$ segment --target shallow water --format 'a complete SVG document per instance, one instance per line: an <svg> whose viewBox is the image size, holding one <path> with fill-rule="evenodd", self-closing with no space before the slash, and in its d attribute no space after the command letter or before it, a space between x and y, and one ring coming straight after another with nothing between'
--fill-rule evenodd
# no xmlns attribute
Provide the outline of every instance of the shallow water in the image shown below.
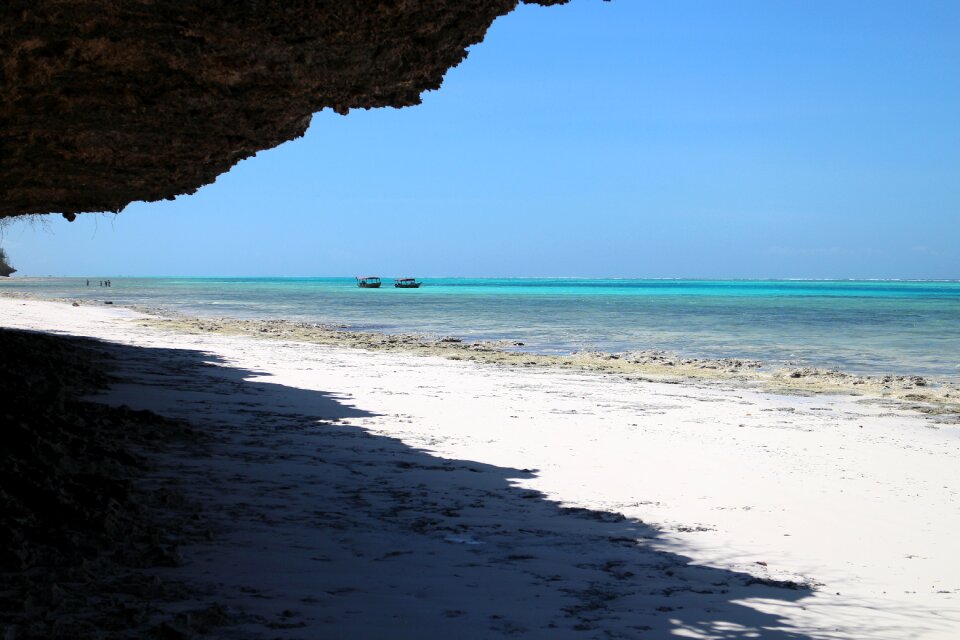
<svg viewBox="0 0 960 640"><path fill-rule="evenodd" d="M960 381L960 281L752 281L516 279L426 279L422 289L396 290L388 278L381 289L359 289L352 278L112 278L112 288L100 288L96 279L88 288L82 278L8 279L0 287L52 297L103 300L194 315L245 318L279 318L345 325L351 329L453 335L468 339L507 339L523 342L526 350L548 353L567 353L584 348L615 352L644 349L661 349L698 357L734 357L764 360L769 366L802 365L837 368L864 374L919 374Z"/></svg>

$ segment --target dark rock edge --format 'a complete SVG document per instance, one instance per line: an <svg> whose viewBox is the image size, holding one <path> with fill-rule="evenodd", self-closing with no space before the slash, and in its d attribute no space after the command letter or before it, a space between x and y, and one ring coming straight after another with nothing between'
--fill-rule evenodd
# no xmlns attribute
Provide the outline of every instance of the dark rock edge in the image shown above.
<svg viewBox="0 0 960 640"><path fill-rule="evenodd" d="M263 2L259 0L146 0L134 3L99 0L9 0L0 13L0 218L56 212L71 220L80 212L119 211L133 201L155 201L195 192L241 160L304 134L314 113L327 107L343 115L351 110L418 105L422 92L439 88L446 72L466 58L468 46L481 42L493 20L516 9L520 0L436 0ZM528 4L560 5L568 0L522 0Z"/></svg>

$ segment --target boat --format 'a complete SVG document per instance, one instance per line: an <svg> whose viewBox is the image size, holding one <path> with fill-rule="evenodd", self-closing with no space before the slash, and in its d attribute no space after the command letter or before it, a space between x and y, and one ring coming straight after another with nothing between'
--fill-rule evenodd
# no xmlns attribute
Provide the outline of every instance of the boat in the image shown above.
<svg viewBox="0 0 960 640"><path fill-rule="evenodd" d="M394 288L418 288L423 284L417 281L413 278L398 278L394 280Z"/></svg>
<svg viewBox="0 0 960 640"><path fill-rule="evenodd" d="M363 288L379 288L381 285L381 278L374 276L367 276L363 277L356 277L358 287Z"/></svg>

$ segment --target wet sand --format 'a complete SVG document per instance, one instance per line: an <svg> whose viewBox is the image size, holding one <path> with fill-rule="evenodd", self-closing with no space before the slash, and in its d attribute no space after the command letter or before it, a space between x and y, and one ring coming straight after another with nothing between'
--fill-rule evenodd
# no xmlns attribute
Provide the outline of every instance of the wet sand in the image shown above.
<svg viewBox="0 0 960 640"><path fill-rule="evenodd" d="M97 400L187 420L216 440L209 458L160 457L163 470L182 481L217 533L214 541L184 547L185 565L160 571L165 578L189 581L207 596L195 605L223 607L231 624L209 631L215 637L432 637L955 638L960 632L960 566L953 534L960 522L960 435L945 401L896 401L897 393L929 392L928 381L881 379L854 384L862 396L823 393L827 385L804 386L813 375L757 371L751 363L693 361L660 363L661 354L585 354L561 358L510 352L515 345L467 344L415 337L377 336L293 323L162 319L121 309L3 298L0 302L2 325L99 337L124 350L116 365L120 380ZM943 408L924 415L911 406Z"/></svg>

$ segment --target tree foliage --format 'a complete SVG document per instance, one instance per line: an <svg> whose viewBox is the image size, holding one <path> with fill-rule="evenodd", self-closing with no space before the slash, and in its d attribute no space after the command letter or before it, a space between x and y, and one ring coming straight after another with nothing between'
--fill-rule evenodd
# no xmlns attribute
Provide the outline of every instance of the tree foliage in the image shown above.
<svg viewBox="0 0 960 640"><path fill-rule="evenodd" d="M0 276L8 276L17 271L8 263L8 257L4 249L0 246Z"/></svg>

